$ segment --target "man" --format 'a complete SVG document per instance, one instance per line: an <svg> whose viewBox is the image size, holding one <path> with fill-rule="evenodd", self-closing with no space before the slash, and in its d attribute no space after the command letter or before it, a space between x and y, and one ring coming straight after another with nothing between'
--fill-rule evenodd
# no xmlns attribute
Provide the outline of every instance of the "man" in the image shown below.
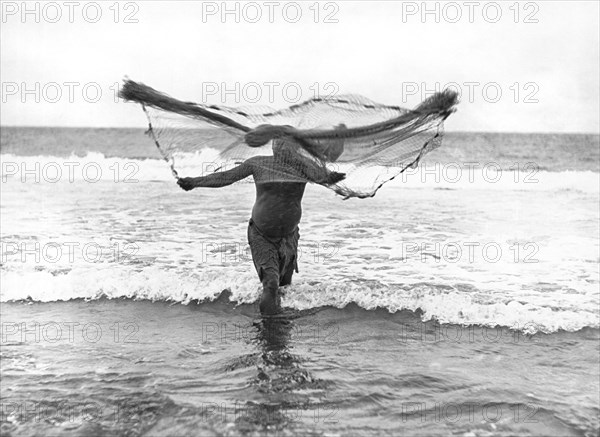
<svg viewBox="0 0 600 437"><path fill-rule="evenodd" d="M298 152L299 146L291 141L273 140L273 156L257 156L249 159L231 170L194 178L180 178L177 183L186 191L199 187L223 187L253 175L256 191L256 198L248 228L248 239L254 264L263 287L259 307L262 314L272 315L280 311L279 287L290 284L294 271L298 272L297 261L297 249L299 237L298 225L300 221L302 212L301 203L307 180L327 186L334 184L344 179L345 174L330 171L308 155L304 156ZM343 152L343 142L338 140L327 147L310 145L317 148L331 160L336 160Z"/></svg>

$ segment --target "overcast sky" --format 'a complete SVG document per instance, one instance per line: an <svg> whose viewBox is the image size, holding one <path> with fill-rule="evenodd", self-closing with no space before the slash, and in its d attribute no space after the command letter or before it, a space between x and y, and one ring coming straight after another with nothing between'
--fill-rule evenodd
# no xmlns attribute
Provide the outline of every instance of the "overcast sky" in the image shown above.
<svg viewBox="0 0 600 437"><path fill-rule="evenodd" d="M121 2L115 7L114 2L28 3L26 12L20 2L2 2L1 39L2 125L110 126L146 126L145 116L137 105L115 101L116 86L125 75L184 100L233 105L259 104L280 108L319 94L358 93L378 102L413 107L439 85L461 88L459 111L447 121L447 130L543 132L599 132L599 67L600 63L598 2L428 2L424 11L423 2L275 2L229 2L224 16L222 2Z"/></svg>

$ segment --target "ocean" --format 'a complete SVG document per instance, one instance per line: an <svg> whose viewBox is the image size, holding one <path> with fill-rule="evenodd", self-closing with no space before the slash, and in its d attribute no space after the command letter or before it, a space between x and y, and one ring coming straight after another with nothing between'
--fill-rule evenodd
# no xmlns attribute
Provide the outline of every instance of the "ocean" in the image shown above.
<svg viewBox="0 0 600 437"><path fill-rule="evenodd" d="M418 169L410 170L384 186L373 198L344 200L322 186L307 186L300 225L299 270L282 298L283 316L261 319L257 305L260 289L245 235L254 199L254 185L246 180L221 189L181 190L143 129L2 127L0 134L1 188L1 427L2 435L124 435L129 436L228 435L583 436L600 434L600 136L588 134L447 133L442 147L427 155Z"/></svg>

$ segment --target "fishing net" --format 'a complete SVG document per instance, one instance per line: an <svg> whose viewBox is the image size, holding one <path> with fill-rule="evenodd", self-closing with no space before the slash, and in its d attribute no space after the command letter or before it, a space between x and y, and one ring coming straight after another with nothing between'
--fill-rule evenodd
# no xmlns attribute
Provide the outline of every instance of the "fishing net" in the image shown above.
<svg viewBox="0 0 600 437"><path fill-rule="evenodd" d="M126 80L120 92L120 98L140 103L149 120L148 132L177 179L186 176L205 177L205 186L224 186L251 175L255 182L310 182L325 186L346 198L373 196L381 186L407 169L416 167L425 154L441 145L443 134L443 122L455 109L458 94L449 90L434 94L412 110L379 104L357 95L315 98L279 111L266 107L230 107L180 101L140 83Z"/></svg>

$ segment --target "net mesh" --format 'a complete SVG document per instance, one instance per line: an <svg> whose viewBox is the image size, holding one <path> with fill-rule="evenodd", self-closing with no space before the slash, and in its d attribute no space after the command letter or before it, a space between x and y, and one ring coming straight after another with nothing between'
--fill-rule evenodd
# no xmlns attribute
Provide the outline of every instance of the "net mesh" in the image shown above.
<svg viewBox="0 0 600 437"><path fill-rule="evenodd" d="M126 80L119 94L123 99L141 104L149 120L148 131L165 160L170 163L174 177L203 176L215 182L215 186L222 186L251 175L255 182L307 182L320 184L347 198L373 196L381 186L407 169L415 167L424 155L442 144L443 122L455 109L457 94L449 90L434 94L412 110L379 104L357 95L347 95L314 99L277 111L267 107L229 107L180 101L140 83Z"/></svg>

